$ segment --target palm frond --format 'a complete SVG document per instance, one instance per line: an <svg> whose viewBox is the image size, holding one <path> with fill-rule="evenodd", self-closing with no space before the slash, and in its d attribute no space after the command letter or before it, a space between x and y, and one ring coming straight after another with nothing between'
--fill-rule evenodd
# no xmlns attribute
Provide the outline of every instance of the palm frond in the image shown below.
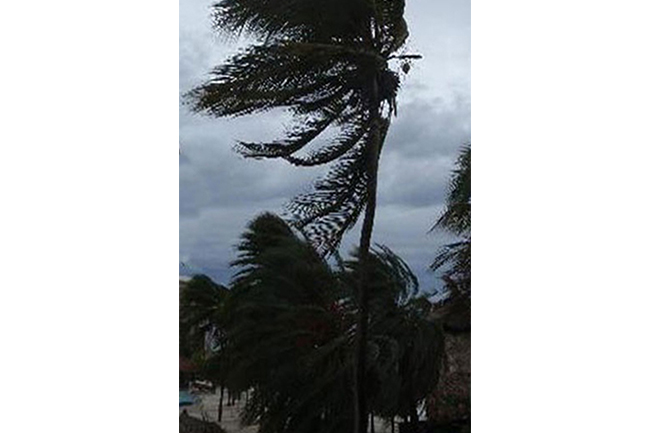
<svg viewBox="0 0 650 433"><path fill-rule="evenodd" d="M469 145L462 148L450 181L446 201L446 209L436 223L433 228L443 228L457 235L464 235L469 232L471 225L471 148Z"/></svg>
<svg viewBox="0 0 650 433"><path fill-rule="evenodd" d="M212 71L210 80L186 94L186 101L194 111L216 116L242 116L278 108L289 110L294 116L295 124L284 137L266 142L239 141L234 148L247 158L281 158L296 166L313 166L337 162L329 174L314 185L313 192L299 196L287 206L299 228L304 228L321 253L328 254L338 247L344 233L354 225L367 202L369 167L367 153L376 134L376 127L381 129L379 147L383 144L389 119L396 111L396 97L400 84L399 74L389 68L388 61L392 54L404 45L408 32L403 18L404 0L327 0L221 0L213 6L215 25L224 32L232 34L242 32L261 37L261 42L232 57ZM339 128L327 143L314 143L325 132ZM377 113L388 111L388 118L376 119ZM306 151L312 142L317 145Z"/></svg>
<svg viewBox="0 0 650 433"><path fill-rule="evenodd" d="M446 230L461 238L457 241L443 246L439 250L436 257L430 267L434 271L439 270L443 271L442 277L447 286L452 285L463 293L469 293L471 289L471 147L468 145L462 148L450 181L446 201L446 208L431 230L438 228Z"/></svg>
<svg viewBox="0 0 650 433"><path fill-rule="evenodd" d="M371 9L366 1L332 0L221 0L213 6L214 23L216 28L227 33L243 33L268 40L273 39L288 38L314 41L343 40L348 41L358 39L363 28L358 24L365 22L370 15Z"/></svg>
<svg viewBox="0 0 650 433"><path fill-rule="evenodd" d="M286 207L294 217L292 224L302 230L321 254L327 255L337 249L345 232L353 227L365 207L367 200L368 165L370 156L368 150L369 144L366 134L353 148L343 155L325 177L317 181L313 187L313 191L294 198ZM380 126L380 136L382 141L386 134L389 123L388 119L382 119Z"/></svg>
<svg viewBox="0 0 650 433"><path fill-rule="evenodd" d="M186 94L186 101L195 112L203 112L216 116L238 116L260 112L279 107L291 107L300 111L302 104L311 104L312 112L324 107L328 107L339 98L355 84L351 79L355 63L354 55L344 52L334 56L317 49L309 49L299 44L286 42L270 45L259 45L250 47L241 53L230 58L223 64L212 70L210 80Z"/></svg>

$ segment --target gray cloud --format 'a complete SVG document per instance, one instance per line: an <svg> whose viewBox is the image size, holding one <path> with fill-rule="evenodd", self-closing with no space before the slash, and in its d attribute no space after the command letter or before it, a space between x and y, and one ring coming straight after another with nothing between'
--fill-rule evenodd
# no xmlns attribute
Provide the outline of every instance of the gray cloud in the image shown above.
<svg viewBox="0 0 650 433"><path fill-rule="evenodd" d="M205 119L180 129L184 147L183 156L185 160L179 169L180 194L180 210L181 216L187 215L191 216L214 207L248 205L256 209L261 202L276 201L286 201L290 197L302 191L321 170L303 170L290 166L283 161L259 160L246 160L232 150L233 144L239 139L255 140L278 136L279 132L273 125L272 120L268 122L250 118L231 120L219 120Z"/></svg>
<svg viewBox="0 0 650 433"><path fill-rule="evenodd" d="M380 202L413 206L441 205L444 199L448 178L460 146L471 141L469 123L470 107L469 100L458 95L450 104L439 97L431 101L415 100L404 105L392 125L387 140L381 163L379 194Z"/></svg>

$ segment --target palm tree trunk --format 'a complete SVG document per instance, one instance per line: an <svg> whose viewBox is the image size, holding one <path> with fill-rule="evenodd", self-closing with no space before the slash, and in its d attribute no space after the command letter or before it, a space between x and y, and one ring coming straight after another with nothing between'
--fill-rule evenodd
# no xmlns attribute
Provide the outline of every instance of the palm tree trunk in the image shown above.
<svg viewBox="0 0 650 433"><path fill-rule="evenodd" d="M412 399L409 403L409 414L410 422L414 427L417 426L419 419L417 411L417 405Z"/></svg>
<svg viewBox="0 0 650 433"><path fill-rule="evenodd" d="M368 425L368 413L365 380L366 361L367 355L369 292L368 288L369 274L369 252L376 208L377 178L380 146L380 115L378 99L378 82L376 77L373 81L373 116L369 154L368 181L368 195L361 234L359 252L359 310L357 328L355 379L355 433L366 433Z"/></svg>
<svg viewBox="0 0 650 433"><path fill-rule="evenodd" d="M220 396L218 410L218 422L221 422L222 420L223 406L224 392L224 388L223 384L220 388Z"/></svg>

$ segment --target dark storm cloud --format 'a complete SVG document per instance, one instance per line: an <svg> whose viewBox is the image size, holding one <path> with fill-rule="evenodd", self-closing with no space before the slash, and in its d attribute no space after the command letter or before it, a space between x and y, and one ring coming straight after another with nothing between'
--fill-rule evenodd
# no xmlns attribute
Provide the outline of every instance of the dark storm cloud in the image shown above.
<svg viewBox="0 0 650 433"><path fill-rule="evenodd" d="M428 232L442 210L449 176L460 146L470 141L469 55L469 2L464 0L444 0L436 1L412 0L406 2L412 42L408 49L423 55L406 78L400 96L397 117L393 120L381 160L377 213L373 242L388 245L408 262L420 279L423 289L430 289L437 284L436 279L427 269L439 247L450 240L449 235ZM315 178L326 169L293 168L282 161L244 160L231 149L237 140L271 140L278 137L289 125L289 117L281 112L236 119L214 119L192 114L182 104L179 113L181 154L179 158L180 261L184 263L178 270L186 275L203 271L221 283L227 283L232 273L227 264L234 259L234 246L248 222L264 210L282 214L284 204L297 194L307 190ZM206 79L211 68L236 51L238 46L224 44L216 39L210 27L209 6L213 0L184 0L181 4L179 71L180 95ZM359 230L358 224L344 239L341 252L348 253L358 241Z"/></svg>

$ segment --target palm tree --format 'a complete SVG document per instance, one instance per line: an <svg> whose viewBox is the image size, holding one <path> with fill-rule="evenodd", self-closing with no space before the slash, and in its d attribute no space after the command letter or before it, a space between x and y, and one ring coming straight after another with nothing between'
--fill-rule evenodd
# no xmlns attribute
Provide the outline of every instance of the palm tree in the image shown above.
<svg viewBox="0 0 650 433"><path fill-rule="evenodd" d="M213 70L211 79L188 94L193 110L216 116L238 116L262 112L274 108L287 108L295 118L295 127L289 130L284 138L264 143L239 142L236 149L248 158L280 158L298 166L312 166L335 162L328 175L315 183L313 191L295 198L287 207L294 216L294 225L305 232L321 253L327 254L337 248L344 233L352 227L365 208L359 250L361 269L357 345L356 400L356 433L366 433L366 395L362 378L365 373L368 311L367 266L376 206L378 163L391 118L396 112L396 97L400 81L398 73L389 67L389 60L399 60L405 65L418 55L399 54L408 36L407 26L403 17L404 0L222 0L213 7L215 26L229 35L244 33L262 40ZM335 138L324 142L316 140L326 130L335 131ZM315 148L306 152L306 147L313 142Z"/></svg>
<svg viewBox="0 0 650 433"><path fill-rule="evenodd" d="M231 285L231 305L232 319L224 325L231 361L227 381L234 390L254 390L244 410L244 421L259 424L261 433L310 433L351 431L355 423L353 407L354 395L349 383L354 374L356 316L360 307L358 285L360 266L358 253L338 268L330 266L306 240L302 239L280 218L271 214L261 214L250 223L238 246L238 255L233 264L237 271ZM439 327L426 319L430 306L427 300L417 297L418 285L416 278L406 264L388 248L380 246L370 252L368 285L375 295L369 306L369 357L364 382L373 397L369 403L373 413L388 419L397 416L416 418L415 408L436 384L442 342Z"/></svg>
<svg viewBox="0 0 650 433"><path fill-rule="evenodd" d="M200 360L201 373L215 383L219 384L221 393L219 403L218 420L221 421L225 382L228 368L227 344L224 328L229 312L228 307L229 289L214 282L207 275L196 275L182 288L180 296L179 326L180 346L181 355Z"/></svg>
<svg viewBox="0 0 650 433"><path fill-rule="evenodd" d="M369 310L369 367L366 379L370 392L369 406L373 413L387 420L392 420L396 415L415 425L418 421L417 407L434 390L439 378L444 344L441 324L430 321L429 317L432 306L426 294L420 295L418 281L406 263L386 246L378 246L371 250L369 285L373 292ZM346 261L347 274L350 278L358 275L359 260Z"/></svg>
<svg viewBox="0 0 650 433"><path fill-rule="evenodd" d="M469 144L462 148L450 181L446 202L446 208L432 229L441 229L457 236L459 240L441 247L431 267L434 270L441 270L448 296L435 306L432 316L442 324L446 336L451 342L446 348L446 358L450 364L456 364L456 371L446 370L436 391L432 394L429 408L434 410L428 414L437 421L466 417L470 408L470 383L469 370L464 371L469 365L470 349L469 332L471 328L471 148Z"/></svg>
<svg viewBox="0 0 650 433"><path fill-rule="evenodd" d="M345 312L343 288L339 283L335 273L309 243L300 239L283 220L273 214L262 214L250 223L238 247L238 257L232 264L238 269L231 284L233 316L226 329L233 361L228 380L237 390L253 389L244 411L244 422L259 424L259 433L312 433L349 430L353 425L352 390L349 385L353 363L349 330L352 324Z"/></svg>
<svg viewBox="0 0 650 433"><path fill-rule="evenodd" d="M214 282L206 275L196 275L181 289L179 318L180 318L179 334L181 338L181 350L186 352L182 355L188 355L200 351L210 350L209 345L215 341L215 336L218 331L223 301L227 295L228 289Z"/></svg>
<svg viewBox="0 0 650 433"><path fill-rule="evenodd" d="M458 241L443 246L431 266L432 270L444 270L442 277L450 293L468 294L471 290L471 145L462 148L456 163L456 167L452 174L446 199L446 208L431 230L443 229L459 237Z"/></svg>

